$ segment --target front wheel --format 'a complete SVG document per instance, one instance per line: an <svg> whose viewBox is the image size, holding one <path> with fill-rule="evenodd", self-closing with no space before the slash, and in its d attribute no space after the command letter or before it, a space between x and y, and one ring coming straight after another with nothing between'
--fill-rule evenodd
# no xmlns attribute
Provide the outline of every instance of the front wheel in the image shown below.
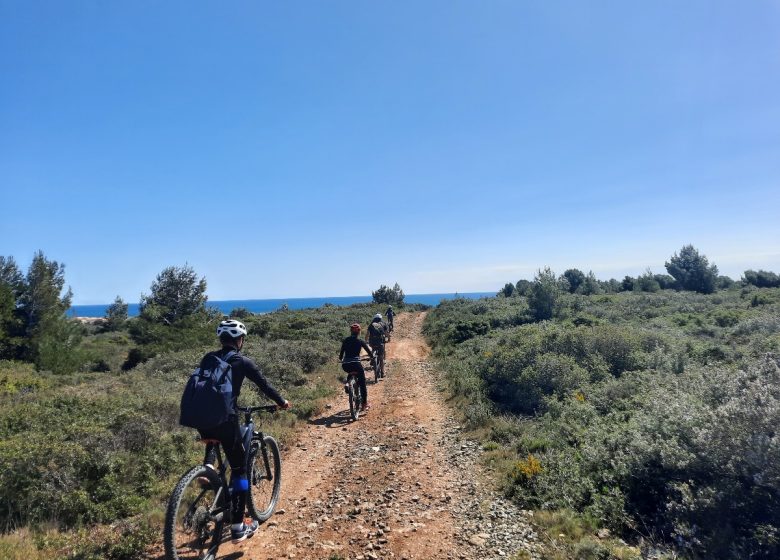
<svg viewBox="0 0 780 560"><path fill-rule="evenodd" d="M164 546L167 560L213 560L216 556L221 539L225 518L229 513L229 504L223 493L218 474L202 464L193 468L180 479L170 497L166 513L164 532Z"/></svg>
<svg viewBox="0 0 780 560"><path fill-rule="evenodd" d="M261 444L260 438L254 438L251 443L248 458L248 478L250 485L248 499L248 505L251 516L260 522L264 522L271 517L280 497L281 479L281 462L279 448L275 439L270 436L264 436Z"/></svg>
<svg viewBox="0 0 780 560"><path fill-rule="evenodd" d="M359 391L356 385L356 382L354 378L350 378L348 382L348 394L350 410L350 416L354 421L358 420L360 412L360 400Z"/></svg>

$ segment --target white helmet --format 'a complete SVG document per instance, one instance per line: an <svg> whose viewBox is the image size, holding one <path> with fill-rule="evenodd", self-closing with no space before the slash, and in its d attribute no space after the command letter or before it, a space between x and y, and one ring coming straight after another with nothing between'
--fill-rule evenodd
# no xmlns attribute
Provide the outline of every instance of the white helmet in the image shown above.
<svg viewBox="0 0 780 560"><path fill-rule="evenodd" d="M222 321L217 328L217 336L221 336L223 334L229 334L232 338L237 338L241 336L246 336L248 332L244 324L239 321L230 319Z"/></svg>
<svg viewBox="0 0 780 560"><path fill-rule="evenodd" d="M374 320L382 320L382 316L381 313L377 313L374 317Z"/></svg>

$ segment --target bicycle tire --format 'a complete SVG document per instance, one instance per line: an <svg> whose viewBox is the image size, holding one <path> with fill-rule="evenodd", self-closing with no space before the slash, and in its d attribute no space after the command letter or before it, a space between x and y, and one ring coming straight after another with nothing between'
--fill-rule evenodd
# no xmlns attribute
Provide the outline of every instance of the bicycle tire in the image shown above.
<svg viewBox="0 0 780 560"><path fill-rule="evenodd" d="M230 504L225 502L219 475L213 470L203 465L198 465L189 470L178 482L169 500L166 512L164 531L164 544L166 560L215 560L221 540L225 520L223 513L212 516L213 509L223 508L229 513ZM211 484L206 488L202 487L196 479L206 477Z"/></svg>
<svg viewBox="0 0 780 560"><path fill-rule="evenodd" d="M381 377L381 371L379 359L379 351L376 351L374 355L374 364L375 362L374 373L375 378L374 380L375 384L378 383L378 382Z"/></svg>
<svg viewBox="0 0 780 560"><path fill-rule="evenodd" d="M348 382L348 392L350 411L350 415L353 420L356 421L359 419L360 411L360 399L359 392L356 387L356 383L354 378L351 378Z"/></svg>
<svg viewBox="0 0 780 560"><path fill-rule="evenodd" d="M271 436L266 435L263 439L268 456L268 463L272 471L270 475L272 480L268 480L265 459L260 451L262 449L259 438L253 438L249 448L247 473L250 485L248 499L248 504L250 515L259 522L263 522L269 519L273 513L279 501L281 485L281 461L279 447L275 439ZM270 495L268 491L270 486Z"/></svg>

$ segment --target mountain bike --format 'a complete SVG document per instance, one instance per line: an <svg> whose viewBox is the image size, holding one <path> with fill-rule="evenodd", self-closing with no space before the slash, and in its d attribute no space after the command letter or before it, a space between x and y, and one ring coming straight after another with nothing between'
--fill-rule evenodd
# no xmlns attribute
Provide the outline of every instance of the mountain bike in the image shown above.
<svg viewBox="0 0 780 560"><path fill-rule="evenodd" d="M358 384L357 372L347 372L347 378L344 387L348 396L351 418L355 421L359 419L360 411L363 403ZM364 367L365 371L375 370L373 358L369 357L362 357L362 358L339 362L342 364L361 362L372 362L368 365Z"/></svg>
<svg viewBox="0 0 780 560"><path fill-rule="evenodd" d="M375 377L375 383L378 383L379 379L384 378L385 376L385 351L384 346L380 346L382 347L372 348L372 356L375 365L374 369ZM389 341L389 337L385 336L385 342Z"/></svg>
<svg viewBox="0 0 780 560"><path fill-rule="evenodd" d="M223 459L219 440L199 439L200 442L211 446L216 457L216 468L203 464L193 467L179 480L169 500L165 518L164 541L166 560L214 560L223 538L223 534L235 520L231 519L231 490L228 480L228 462ZM244 423L241 428L247 455L246 473L250 485L247 500L248 508L253 518L262 523L272 515L279 499L281 480L281 462L278 444L273 437L254 430L251 414L258 411L273 412L279 408L275 405L252 407L237 407L238 412L244 414Z"/></svg>

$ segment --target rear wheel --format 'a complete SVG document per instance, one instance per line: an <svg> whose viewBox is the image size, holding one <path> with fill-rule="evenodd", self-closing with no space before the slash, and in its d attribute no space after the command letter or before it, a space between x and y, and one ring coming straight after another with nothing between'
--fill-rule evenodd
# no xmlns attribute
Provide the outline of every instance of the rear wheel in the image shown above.
<svg viewBox="0 0 780 560"><path fill-rule="evenodd" d="M355 378L351 377L348 381L348 392L350 411L350 415L353 420L358 420L360 412L360 408L361 402Z"/></svg>
<svg viewBox="0 0 780 560"><path fill-rule="evenodd" d="M201 465L193 468L180 479L170 498L166 514L164 533L164 543L167 560L211 560L215 558L221 539L225 518L229 513L229 504L223 493L218 474L211 469Z"/></svg>
<svg viewBox="0 0 780 560"><path fill-rule="evenodd" d="M248 479L250 484L248 500L249 511L254 518L260 522L266 521L273 513L280 497L281 473L281 462L278 444L272 436L264 436L262 446L259 438L253 439L250 446L248 473Z"/></svg>

